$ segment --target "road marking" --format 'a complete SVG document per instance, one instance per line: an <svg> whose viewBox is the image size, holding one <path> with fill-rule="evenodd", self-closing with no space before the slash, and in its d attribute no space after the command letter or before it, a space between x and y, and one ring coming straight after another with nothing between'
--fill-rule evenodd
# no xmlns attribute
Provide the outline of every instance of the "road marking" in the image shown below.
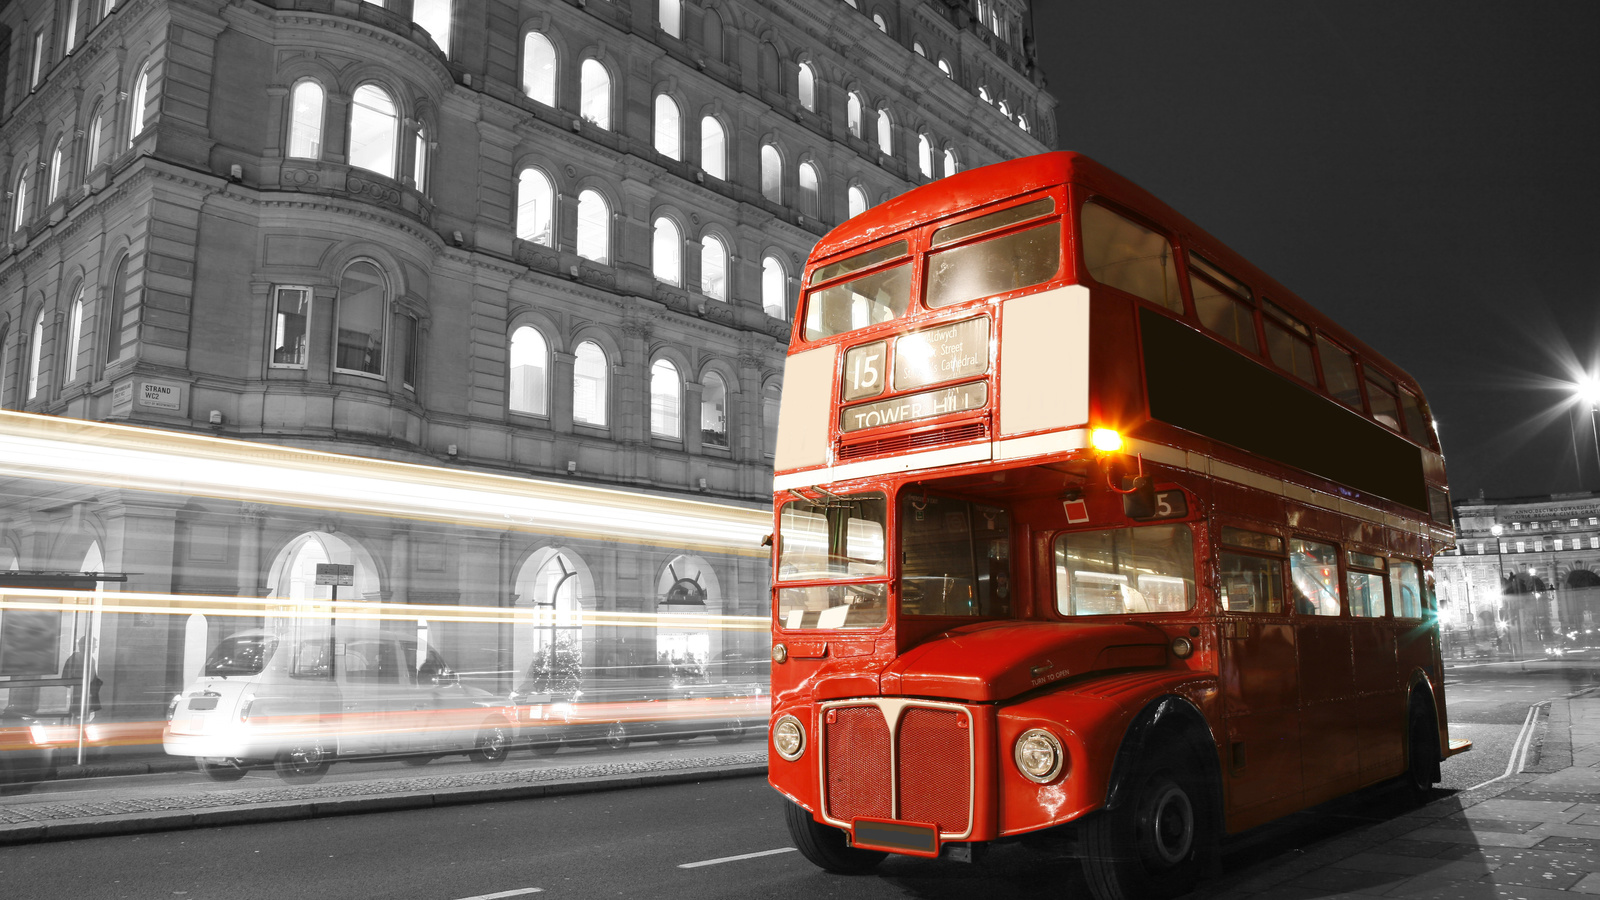
<svg viewBox="0 0 1600 900"><path fill-rule="evenodd" d="M1498 776L1466 789L1467 791L1476 790L1520 772L1526 761L1537 722L1539 707L1549 704L1553 700L1543 700L1530 706L1523 725L1513 745L1505 772Z"/></svg>
<svg viewBox="0 0 1600 900"><path fill-rule="evenodd" d="M776 849L689 863L678 865L678 868L686 869L713 865L791 852L798 848L786 847Z"/></svg>
<svg viewBox="0 0 1600 900"><path fill-rule="evenodd" d="M472 897L460 898L460 900L500 900L500 898L505 898L529 895L542 892L541 888L533 887L529 888L517 889L481 895L476 895Z"/></svg>

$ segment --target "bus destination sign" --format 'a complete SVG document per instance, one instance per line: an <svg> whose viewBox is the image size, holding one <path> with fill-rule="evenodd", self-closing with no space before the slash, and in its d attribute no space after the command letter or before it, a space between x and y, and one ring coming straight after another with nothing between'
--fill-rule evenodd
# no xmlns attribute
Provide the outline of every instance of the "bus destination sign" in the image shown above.
<svg viewBox="0 0 1600 900"><path fill-rule="evenodd" d="M840 429L844 433L981 408L987 403L986 382L978 381L844 408L840 414Z"/></svg>

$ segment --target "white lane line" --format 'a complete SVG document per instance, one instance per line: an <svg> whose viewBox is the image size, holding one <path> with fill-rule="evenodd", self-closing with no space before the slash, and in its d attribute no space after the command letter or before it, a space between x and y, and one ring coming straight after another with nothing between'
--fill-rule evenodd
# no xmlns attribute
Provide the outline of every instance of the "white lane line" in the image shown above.
<svg viewBox="0 0 1600 900"><path fill-rule="evenodd" d="M1526 761L1535 729L1539 707L1548 704L1552 700L1543 700L1530 706L1523 725L1512 747L1506 770L1501 775L1465 789L1469 791L1481 788L1520 772Z"/></svg>
<svg viewBox="0 0 1600 900"><path fill-rule="evenodd" d="M505 898L523 896L542 892L542 888L534 887L530 888L517 889L463 898L459 900L500 900L500 898Z"/></svg>
<svg viewBox="0 0 1600 900"><path fill-rule="evenodd" d="M689 863L678 865L678 868L688 869L768 856L790 852L794 852L798 848L790 847L776 849Z"/></svg>

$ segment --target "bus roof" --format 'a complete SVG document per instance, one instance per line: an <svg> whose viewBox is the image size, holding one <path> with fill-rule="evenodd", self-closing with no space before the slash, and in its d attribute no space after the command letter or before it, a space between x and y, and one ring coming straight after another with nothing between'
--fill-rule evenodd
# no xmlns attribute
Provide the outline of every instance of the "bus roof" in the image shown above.
<svg viewBox="0 0 1600 900"><path fill-rule="evenodd" d="M1407 372L1149 192L1087 156L1072 151L1057 151L966 170L904 193L843 222L822 238L812 250L812 264L904 230L910 222L922 224L1033 191L1069 182L1084 185L1149 218L1170 231L1182 246L1201 250L1217 264L1254 287L1258 296L1266 294L1273 302L1373 363L1419 396L1421 386Z"/></svg>

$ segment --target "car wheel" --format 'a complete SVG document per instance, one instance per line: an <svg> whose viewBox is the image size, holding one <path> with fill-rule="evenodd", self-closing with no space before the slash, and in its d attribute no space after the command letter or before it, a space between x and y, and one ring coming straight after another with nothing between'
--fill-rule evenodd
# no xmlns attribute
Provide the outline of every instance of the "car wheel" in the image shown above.
<svg viewBox="0 0 1600 900"><path fill-rule="evenodd" d="M732 729L715 735L715 739L720 743L729 744L743 741L747 735L748 729L741 723L737 723Z"/></svg>
<svg viewBox="0 0 1600 900"><path fill-rule="evenodd" d="M625 750L631 743L631 738L624 723L620 722L614 722L608 728L604 740L605 745L614 750Z"/></svg>
<svg viewBox="0 0 1600 900"><path fill-rule="evenodd" d="M1170 898L1189 892L1202 873L1206 856L1212 846L1205 796L1199 780L1183 756L1171 751L1156 754L1130 772L1126 794L1115 808L1101 811L1083 824L1084 853L1083 868L1092 894L1099 900L1132 900L1136 898Z"/></svg>
<svg viewBox="0 0 1600 900"><path fill-rule="evenodd" d="M326 753L320 745L306 745L283 750L274 761L274 769L282 780L291 784L312 784L321 780L326 774L331 764L330 755Z"/></svg>
<svg viewBox="0 0 1600 900"><path fill-rule="evenodd" d="M202 773L210 780L216 782L234 782L243 778L248 772L248 767L242 764L240 760L233 758L197 758L197 764Z"/></svg>
<svg viewBox="0 0 1600 900"><path fill-rule="evenodd" d="M888 854L882 851L864 850L850 846L844 831L815 821L809 812L791 801L785 800L785 822L796 847L808 861L829 872L840 874L862 874L876 867Z"/></svg>
<svg viewBox="0 0 1600 900"><path fill-rule="evenodd" d="M434 759L433 755L423 754L411 755L401 757L401 762L405 765L413 767L421 767L426 765Z"/></svg>
<svg viewBox="0 0 1600 900"><path fill-rule="evenodd" d="M547 757L554 756L560 748L559 743L543 743L531 745L532 754L537 757Z"/></svg>
<svg viewBox="0 0 1600 900"><path fill-rule="evenodd" d="M510 737L507 728L500 724L488 724L476 736L474 747L468 754L469 758L477 762L493 765L497 765L505 761L510 752Z"/></svg>

